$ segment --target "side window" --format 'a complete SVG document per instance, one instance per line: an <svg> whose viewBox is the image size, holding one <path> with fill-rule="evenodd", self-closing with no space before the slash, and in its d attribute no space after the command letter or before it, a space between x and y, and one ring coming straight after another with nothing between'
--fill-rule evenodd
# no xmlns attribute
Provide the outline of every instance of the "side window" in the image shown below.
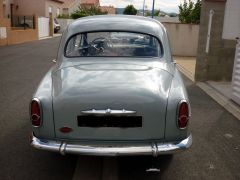
<svg viewBox="0 0 240 180"><path fill-rule="evenodd" d="M77 35L77 36L72 37L70 41L68 42L69 46L68 44L66 51L66 54L71 54L69 55L75 56L77 51L80 46L81 48L81 35Z"/></svg>

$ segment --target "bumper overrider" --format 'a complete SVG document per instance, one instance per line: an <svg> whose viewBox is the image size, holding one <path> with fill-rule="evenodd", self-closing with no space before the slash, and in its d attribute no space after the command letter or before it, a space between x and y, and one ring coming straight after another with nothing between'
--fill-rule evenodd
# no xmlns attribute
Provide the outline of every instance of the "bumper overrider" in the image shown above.
<svg viewBox="0 0 240 180"><path fill-rule="evenodd" d="M190 134L187 138L179 142L171 143L172 142L166 143L147 143L143 145L133 145L111 146L89 145L84 145L73 143L62 141L39 139L33 135L31 135L30 139L30 143L34 148L39 149L56 152L58 152L63 155L67 153L72 154L86 155L101 156L125 156L144 155L148 155L157 156L163 154L171 154L188 149L191 146L192 142L192 135Z"/></svg>

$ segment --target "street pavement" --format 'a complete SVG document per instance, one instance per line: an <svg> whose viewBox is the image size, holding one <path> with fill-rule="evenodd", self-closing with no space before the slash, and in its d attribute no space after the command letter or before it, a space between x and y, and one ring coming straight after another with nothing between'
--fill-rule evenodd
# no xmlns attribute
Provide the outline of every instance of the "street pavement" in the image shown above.
<svg viewBox="0 0 240 180"><path fill-rule="evenodd" d="M89 180L91 179L108 180L157 179L225 179L229 180L240 179L240 121L230 114L213 100L191 81L184 77L184 81L186 85L191 103L192 109L192 114L190 128L193 135L193 145L188 151L170 156L162 156L153 161L151 157L126 157L110 158L69 155L64 156L54 153L37 150L30 148L28 136L31 130L28 112L30 99L41 79L48 70L53 64L51 59L55 59L60 38L55 38L23 44L3 47L0 47L0 180L17 179L26 180L31 179L54 179L63 180L74 179ZM144 172L153 165L161 169L160 173L154 173Z"/></svg>

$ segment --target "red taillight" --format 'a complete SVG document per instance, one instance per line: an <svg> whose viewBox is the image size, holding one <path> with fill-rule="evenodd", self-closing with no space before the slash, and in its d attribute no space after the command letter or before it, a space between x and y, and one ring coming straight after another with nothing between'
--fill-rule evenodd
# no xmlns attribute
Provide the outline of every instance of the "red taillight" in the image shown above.
<svg viewBox="0 0 240 180"><path fill-rule="evenodd" d="M41 124L41 112L40 101L37 99L33 99L31 103L30 110L30 116L32 124L35 127L39 127Z"/></svg>
<svg viewBox="0 0 240 180"><path fill-rule="evenodd" d="M185 101L181 101L178 106L178 118L177 116L178 120L177 118L178 126L181 129L187 128L186 127L188 123L189 117L189 107L187 102Z"/></svg>
<svg viewBox="0 0 240 180"><path fill-rule="evenodd" d="M59 129L62 133L70 133L72 130L72 128L68 127L63 127Z"/></svg>

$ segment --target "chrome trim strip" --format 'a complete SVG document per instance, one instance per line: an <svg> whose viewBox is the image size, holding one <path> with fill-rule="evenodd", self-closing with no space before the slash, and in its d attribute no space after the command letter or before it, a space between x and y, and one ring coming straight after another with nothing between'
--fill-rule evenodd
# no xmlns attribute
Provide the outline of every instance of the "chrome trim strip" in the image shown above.
<svg viewBox="0 0 240 180"><path fill-rule="evenodd" d="M31 138L31 142L30 140L31 146L32 146L38 149L41 149L50 151L59 152L63 155L67 153L86 155L101 156L119 156L148 155L157 156L163 154L171 154L188 149L191 146L192 142L192 135L190 134L187 138L179 142L173 143L172 142L166 143L155 143L155 142L142 145L128 146L99 146L85 145L63 142L59 141L47 140L41 140L32 135Z"/></svg>
<svg viewBox="0 0 240 180"><path fill-rule="evenodd" d="M124 110L126 109L118 110L107 109L105 110L99 110L91 109L93 110L89 110L81 111L82 114L93 115L107 115L105 114L114 115L127 115L136 114L136 111Z"/></svg>

